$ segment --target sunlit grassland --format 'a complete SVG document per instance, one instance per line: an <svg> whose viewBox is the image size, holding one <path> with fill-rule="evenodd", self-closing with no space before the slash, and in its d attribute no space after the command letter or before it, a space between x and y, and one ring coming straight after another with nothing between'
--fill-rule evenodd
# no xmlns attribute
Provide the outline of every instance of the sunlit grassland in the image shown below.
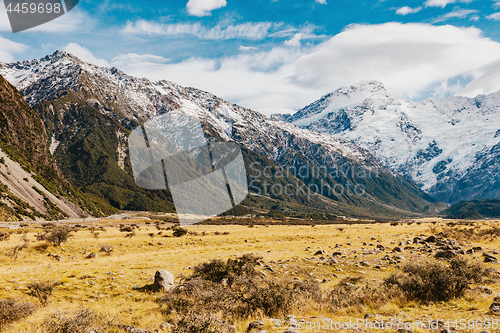
<svg viewBox="0 0 500 333"><path fill-rule="evenodd" d="M366 281L381 281L397 269L395 265L386 265L380 269L355 265L363 260L370 261L386 254L395 255L390 251L401 241L407 241L418 235L430 235L447 227L441 220L424 220L418 223L404 223L394 226L384 223L341 225L293 226L285 225L248 227L235 225L225 226L200 225L187 227L191 234L181 237L172 237L172 230L160 230L152 224L146 225L144 220L121 220L102 223L105 231L98 230L97 239L87 228L78 230L68 241L57 247L36 240L35 234L43 229L34 229L34 224L14 232L8 240L0 242L0 298L20 298L39 304L36 299L25 294L27 284L37 281L53 281L62 283L52 294L46 307L41 307L32 315L11 325L6 332L34 332L46 316L57 311L72 311L82 307L89 308L105 315L118 323L133 325L142 328L156 329L167 319L156 301L160 294L146 293L132 288L151 284L157 269L166 269L176 277L176 283L191 273L191 267L215 258L224 259L248 253L259 254L266 262L275 261L275 273L264 271L268 276L300 278L308 273L321 283L322 289L327 290L338 284L343 278L361 276ZM296 309L293 314L301 318L324 316L339 321L362 319L366 312L412 320L423 319L427 316L433 319L480 319L486 315L493 296L468 293L466 297L442 303L424 304L417 302L394 301L379 308L367 306L355 307L334 311L326 308L308 307ZM347 257L332 265L303 258L312 258L318 249L326 250L328 255L339 250ZM481 246L485 249L500 249L500 243L495 239L459 240L465 248ZM125 237L127 233L119 231L119 224L135 224L140 226L132 237ZM427 258L425 253L406 251L402 253L406 262ZM28 239L29 247L21 252L16 260L10 256L12 248ZM378 243L389 249L381 253L362 255L365 250L372 249ZM477 228L496 225L498 221L473 222ZM102 243L113 246L113 251L108 255L100 250ZM245 331L249 320L234 323L241 331ZM468 257L473 261L483 261L479 252ZM495 283L490 286L496 293L500 292L500 286ZM97 258L90 259L85 258L91 253L97 253ZM61 256L61 262L53 258L49 253ZM485 267L495 267L499 264L485 264ZM161 224L159 229L164 229L167 225ZM96 222L91 225L97 227L100 223ZM268 332L274 329L267 327Z"/></svg>

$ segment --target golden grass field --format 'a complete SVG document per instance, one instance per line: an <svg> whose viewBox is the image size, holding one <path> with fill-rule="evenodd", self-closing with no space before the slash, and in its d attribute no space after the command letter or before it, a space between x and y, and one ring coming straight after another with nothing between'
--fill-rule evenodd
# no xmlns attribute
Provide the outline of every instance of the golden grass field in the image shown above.
<svg viewBox="0 0 500 333"><path fill-rule="evenodd" d="M167 320L156 300L160 295L133 290L133 286L142 286L151 284L157 269L166 269L174 275L177 283L182 277L190 274L190 267L212 259L224 259L248 253L258 254L267 262L271 261L276 273L267 273L273 276L311 274L320 282L323 289L331 288L348 276L362 276L366 281L381 280L389 275L396 269L393 264L378 269L356 265L360 261L381 258L400 242L411 240L418 235L430 235L446 227L445 220L428 219L415 223L392 226L387 223L302 226L277 225L252 227L235 225L225 226L199 225L186 228L198 234L172 238L172 230L162 230L161 236L153 224L146 225L144 220L105 220L89 223L89 226L103 226L105 231L99 233L97 239L88 229L82 229L60 247L46 246L44 242L37 241L34 235L43 229L32 222L28 227L15 230L8 240L0 242L0 298L20 298L39 304L36 299L25 294L27 284L36 281L48 281L61 282L50 297L47 305L38 309L33 315L9 325L5 332L43 332L41 324L46 316L57 311L74 311L82 307L91 309L121 323L153 331ZM465 297L442 303L422 304L415 302L393 302L380 308L358 307L345 309L341 311L323 311L305 306L294 310L292 314L312 322L311 317L325 316L339 322L362 319L366 313L380 314L384 318L396 317L404 321L436 319L450 320L496 318L487 312L495 293L500 293L500 283L490 283L489 287L495 292L492 296L469 292ZM303 259L313 257L317 249L324 249L329 256L335 249L335 244L340 244L347 257L332 265ZM500 242L496 239L460 240L464 247L482 246L485 251L500 250ZM140 228L133 237L126 238L124 233L119 231L118 225L136 223ZM9 255L13 247L22 243L25 238L30 242L29 247L21 252L16 260ZM406 251L402 253L406 262L426 258L424 253ZM390 249L378 254L362 255L363 249L373 248L378 243ZM234 323L239 332L246 332L249 321L268 318L258 317ZM498 225L498 221L475 221L474 225L478 228ZM110 244L114 249L109 256L99 252L101 244ZM283 332L285 328L273 328L268 323L265 329L269 332ZM467 258L483 262L479 253ZM86 259L87 254L97 252L97 258ZM500 268L500 264L484 264L485 267ZM302 332L328 332L333 331L315 329ZM460 332L479 332L483 329L467 329ZM61 261L55 260L49 253L60 255ZM396 332L392 329L376 331ZM492 333L500 330L490 329Z"/></svg>

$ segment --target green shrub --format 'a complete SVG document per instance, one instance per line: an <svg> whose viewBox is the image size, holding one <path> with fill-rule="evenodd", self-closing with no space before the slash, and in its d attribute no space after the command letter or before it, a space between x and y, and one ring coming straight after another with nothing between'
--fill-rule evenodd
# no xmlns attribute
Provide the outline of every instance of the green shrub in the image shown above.
<svg viewBox="0 0 500 333"><path fill-rule="evenodd" d="M484 270L479 263L470 264L465 258L454 258L448 266L439 262L426 262L421 264L415 263L408 264L403 267L403 274L393 274L384 281L386 286L397 286L409 299L423 301L446 301L453 298L462 297L464 293L469 287L471 283L480 283L484 275Z"/></svg>

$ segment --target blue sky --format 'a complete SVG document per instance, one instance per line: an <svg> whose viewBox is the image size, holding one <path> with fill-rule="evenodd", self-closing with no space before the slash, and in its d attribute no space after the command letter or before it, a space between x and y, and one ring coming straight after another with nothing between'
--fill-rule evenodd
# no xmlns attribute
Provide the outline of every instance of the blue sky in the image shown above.
<svg viewBox="0 0 500 333"><path fill-rule="evenodd" d="M342 86L355 84L363 80L378 80L385 84L390 93L396 97L418 100L429 97L444 98L455 94L471 96L481 93L489 93L500 89L500 1L482 0L364 0L360 1L316 0L212 0L146 1L80 0L78 6L63 17L28 31L12 34L7 20L4 5L0 3L0 61L7 62L40 58L58 49L70 52L84 60L103 66L115 66L132 75L156 80L163 79L209 91L229 101L269 114L276 112L291 112Z"/></svg>

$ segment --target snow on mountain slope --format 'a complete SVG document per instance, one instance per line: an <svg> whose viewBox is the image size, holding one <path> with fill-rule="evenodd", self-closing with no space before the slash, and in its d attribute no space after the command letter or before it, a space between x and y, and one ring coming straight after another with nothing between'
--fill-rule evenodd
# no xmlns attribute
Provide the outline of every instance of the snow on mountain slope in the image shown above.
<svg viewBox="0 0 500 333"><path fill-rule="evenodd" d="M185 113L196 115L204 125L216 132L218 137L235 142L283 166L310 164L324 168L325 172L336 171L340 178L336 180L327 175L333 183L341 181L355 181L352 171L349 179L337 171L344 165L356 166L383 175L377 179L362 179L374 194L386 204L394 205L408 199L410 203L405 209L421 208L428 203L428 197L408 182L401 183L397 175L385 167L371 154L350 141L333 136L327 133L321 133L297 126L288 122L273 120L259 113L225 101L209 93L193 88L183 87L165 80L155 82L130 76L115 68L104 68L85 63L68 53L58 51L42 59L8 64L0 64L0 73L17 86L24 97L35 110L39 105L48 128L54 154L65 150L69 141L83 126L70 122L79 117L79 108L84 104L111 118L130 131L141 123L174 109L181 110ZM123 151L127 144L127 137L117 132L115 136L119 141L116 147L116 155L121 157L121 168L124 169ZM388 183L392 184L390 191L396 191L387 196L385 187ZM401 191L412 194L408 198ZM384 96L378 103L385 104ZM370 200L379 200L371 195ZM57 105L52 102L58 100Z"/></svg>
<svg viewBox="0 0 500 333"><path fill-rule="evenodd" d="M479 181L478 167L496 180L500 174L500 157L493 148L500 143L500 92L487 95L480 95L474 98L455 97L442 101L431 98L421 102L417 102L393 99L380 82L364 82L359 85L341 89L329 94L291 115L278 115L273 118L283 119L297 125L323 133L337 135L353 142L368 150L381 160L385 165L407 176L417 182L423 190L440 200L452 203L460 200L500 196L500 188L497 183L474 184L475 191L469 190L475 180ZM491 163L483 163L487 157Z"/></svg>

